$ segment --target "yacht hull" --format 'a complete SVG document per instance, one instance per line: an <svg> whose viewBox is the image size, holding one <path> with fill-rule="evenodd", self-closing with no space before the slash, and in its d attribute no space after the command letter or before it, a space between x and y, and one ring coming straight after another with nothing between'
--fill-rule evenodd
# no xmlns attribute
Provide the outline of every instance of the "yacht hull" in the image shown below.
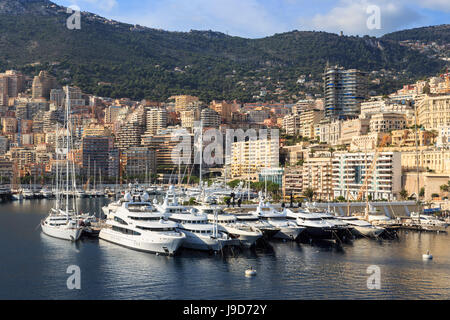
<svg viewBox="0 0 450 320"><path fill-rule="evenodd" d="M207 236L201 236L195 233L190 232L185 230L182 231L186 234L186 239L182 245L184 248L196 250L207 251L213 250L214 251L218 251L222 249L226 246L228 241L225 239L218 239Z"/></svg>
<svg viewBox="0 0 450 320"><path fill-rule="evenodd" d="M352 230L353 234L357 236L361 236L365 237L376 238L381 235L384 231L384 229L382 228L375 228L360 226L354 226Z"/></svg>
<svg viewBox="0 0 450 320"><path fill-rule="evenodd" d="M56 227L49 226L41 222L41 226L43 233L49 236L60 239L71 241L77 241L80 237L82 232L82 228L76 228L72 229Z"/></svg>
<svg viewBox="0 0 450 320"><path fill-rule="evenodd" d="M184 237L177 238L161 237L155 236L155 239L143 239L138 236L126 235L108 228L105 228L100 231L99 236L100 239L125 247L139 251L169 255L174 255L178 251L185 239Z"/></svg>
<svg viewBox="0 0 450 320"><path fill-rule="evenodd" d="M280 231L277 232L273 237L273 238L287 240L296 240L305 229L306 228L300 227L280 227Z"/></svg>
<svg viewBox="0 0 450 320"><path fill-rule="evenodd" d="M262 237L262 233L260 232L251 231L247 231L224 225L226 226L222 226L223 231L227 232L232 238L237 239L240 241L241 245L248 248L252 246L256 243L256 241Z"/></svg>
<svg viewBox="0 0 450 320"><path fill-rule="evenodd" d="M307 227L306 230L305 235L309 236L311 238L316 239L327 240L331 240L335 238L335 230L327 228L326 228Z"/></svg>

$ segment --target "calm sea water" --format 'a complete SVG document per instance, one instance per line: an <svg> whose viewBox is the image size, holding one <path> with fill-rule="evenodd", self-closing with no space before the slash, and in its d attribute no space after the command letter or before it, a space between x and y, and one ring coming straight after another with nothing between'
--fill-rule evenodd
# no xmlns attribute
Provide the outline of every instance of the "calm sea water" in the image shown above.
<svg viewBox="0 0 450 320"><path fill-rule="evenodd" d="M375 241L360 239L341 248L328 244L304 244L271 242L271 248L254 252L248 251L225 257L190 251L182 251L177 257L165 257L133 251L101 240L84 240L75 244L65 241L51 238L41 233L39 223L52 205L52 201L42 200L26 201L0 204L0 299L450 299L450 236L445 234L401 233L398 241ZM69 290L65 284L69 276L66 272L69 265L78 265L81 270L81 290ZM367 290L367 268L372 265L378 265L381 271L381 290ZM107 199L84 199L79 202L85 211L98 212ZM256 277L246 278L243 271L251 265L259 272ZM423 261L421 257L428 249L434 256L433 261Z"/></svg>

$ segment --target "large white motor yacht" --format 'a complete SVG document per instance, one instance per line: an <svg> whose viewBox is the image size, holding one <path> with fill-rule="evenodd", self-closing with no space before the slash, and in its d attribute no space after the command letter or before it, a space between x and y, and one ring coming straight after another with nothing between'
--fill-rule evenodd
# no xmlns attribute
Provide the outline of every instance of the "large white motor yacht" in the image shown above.
<svg viewBox="0 0 450 320"><path fill-rule="evenodd" d="M191 249L208 251L212 250L217 252L232 243L231 238L225 233L219 230L217 224L215 225L208 222L207 216L208 215L194 212L190 212L184 207L178 204L176 196L173 200L173 203L169 203L168 197L166 196L162 205L154 204L158 211L172 221L176 222L178 225L178 230L182 231L186 236L186 239L183 243L183 247Z"/></svg>
<svg viewBox="0 0 450 320"><path fill-rule="evenodd" d="M203 205L203 206L194 207L199 213L206 214L208 219L208 222L213 224L217 223L219 230L227 233L233 238L238 239L242 246L246 247L250 247L254 245L258 239L259 239L263 236L262 232L258 229L238 222L236 216L223 212L219 207L215 207L210 205Z"/></svg>
<svg viewBox="0 0 450 320"><path fill-rule="evenodd" d="M333 239L336 237L337 233L336 234L337 229L335 225L325 220L318 214L314 212L306 212L302 210L295 212L290 209L286 209L286 215L288 219L293 220L300 226L307 228L305 232L309 238L318 239Z"/></svg>
<svg viewBox="0 0 450 320"><path fill-rule="evenodd" d="M374 226L370 223L367 221L356 218L358 217L352 216L346 216L344 217L337 217L337 219L339 219L343 221L352 227L351 232L356 236L362 236L366 237L375 238L379 237L385 230L384 228L380 227Z"/></svg>
<svg viewBox="0 0 450 320"><path fill-rule="evenodd" d="M255 213L260 219L267 222L280 230L274 234L274 238L289 240L296 240L298 237L306 228L298 225L294 222L288 220L286 210L279 212L268 203L264 203L263 201L260 201Z"/></svg>
<svg viewBox="0 0 450 320"><path fill-rule="evenodd" d="M258 229L262 232L264 238L269 239L271 238L280 231L280 228L273 225L266 221L261 219L255 212L236 212L234 214L236 218L237 223Z"/></svg>
<svg viewBox="0 0 450 320"><path fill-rule="evenodd" d="M185 234L177 229L178 225L171 221L164 220L164 215L153 209L151 203L146 201L149 198L145 196L138 201L134 201L130 193L126 193L125 200L117 210L109 212L106 222L107 226L100 231L99 238L120 245L136 250L161 254L174 255L181 246L186 238Z"/></svg>

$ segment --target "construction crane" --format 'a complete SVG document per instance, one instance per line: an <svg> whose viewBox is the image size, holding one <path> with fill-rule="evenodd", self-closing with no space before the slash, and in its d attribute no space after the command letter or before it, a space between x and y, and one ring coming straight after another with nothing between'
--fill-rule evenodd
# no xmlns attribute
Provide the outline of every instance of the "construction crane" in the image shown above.
<svg viewBox="0 0 450 320"><path fill-rule="evenodd" d="M387 145L390 139L390 135L385 135L377 148L376 148L372 161L370 168L367 171L367 165L366 168L366 172L364 180L362 185L358 193L357 201L361 201L364 194L366 194L366 198L368 198L367 195L369 180L372 178L379 155L382 149L383 148Z"/></svg>

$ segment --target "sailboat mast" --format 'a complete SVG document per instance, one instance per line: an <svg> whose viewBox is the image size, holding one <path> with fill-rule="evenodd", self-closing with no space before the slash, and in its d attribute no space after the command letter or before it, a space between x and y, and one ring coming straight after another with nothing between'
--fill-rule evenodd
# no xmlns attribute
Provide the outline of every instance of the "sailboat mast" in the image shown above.
<svg viewBox="0 0 450 320"><path fill-rule="evenodd" d="M56 210L59 210L60 193L59 190L59 151L60 153L59 146L59 126L57 123L56 132L56 188L55 193L56 191Z"/></svg>
<svg viewBox="0 0 450 320"><path fill-rule="evenodd" d="M199 183L201 189L202 187L202 171L203 153L203 123L201 119L200 124L200 165L199 170L200 168L199 177Z"/></svg>
<svg viewBox="0 0 450 320"><path fill-rule="evenodd" d="M69 91L69 86L66 86L66 210L68 213L69 207L69 157L68 153L69 149L69 106L70 102Z"/></svg>
<svg viewBox="0 0 450 320"><path fill-rule="evenodd" d="M418 145L417 122L417 108L416 103L414 103L415 115L415 124L414 129L415 127L415 147L416 159L417 179L417 207L419 222L420 220L420 196L419 198L420 190L420 182L419 163Z"/></svg>

